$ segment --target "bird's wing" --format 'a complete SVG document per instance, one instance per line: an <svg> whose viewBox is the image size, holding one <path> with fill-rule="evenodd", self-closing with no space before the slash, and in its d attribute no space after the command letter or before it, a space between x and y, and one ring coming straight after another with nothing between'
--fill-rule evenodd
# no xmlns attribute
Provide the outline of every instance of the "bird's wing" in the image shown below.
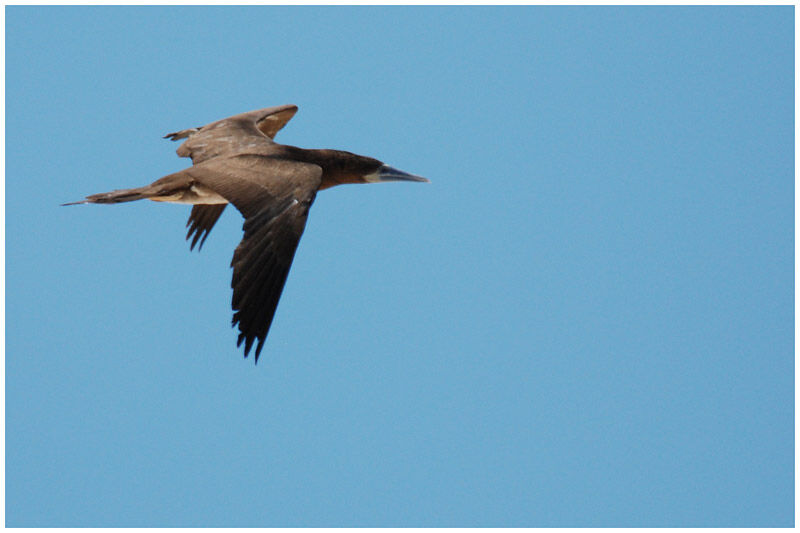
<svg viewBox="0 0 800 533"><path fill-rule="evenodd" d="M255 355L257 361L269 329L299 241L304 229L308 213L321 181L322 169L316 165L255 155L241 155L235 157L214 159L181 171L198 182L220 194L237 208L244 216L244 236L234 253L231 265L234 269L232 283L233 292L232 307L234 312L233 325L238 325L239 331L238 346L245 342L245 357L258 339Z"/></svg>
<svg viewBox="0 0 800 533"><path fill-rule="evenodd" d="M191 157L194 165L219 156L228 156L240 153L268 153L274 137L294 115L298 108L294 105L285 105L247 112L214 122L199 128L192 128L168 134L164 137L172 140L187 139L177 150L177 154L182 157Z"/></svg>
<svg viewBox="0 0 800 533"><path fill-rule="evenodd" d="M227 204L198 204L193 206L187 224L189 228L186 238L187 240L194 235L190 246L191 251L199 241L198 250L202 249L203 244L211 230L221 215Z"/></svg>

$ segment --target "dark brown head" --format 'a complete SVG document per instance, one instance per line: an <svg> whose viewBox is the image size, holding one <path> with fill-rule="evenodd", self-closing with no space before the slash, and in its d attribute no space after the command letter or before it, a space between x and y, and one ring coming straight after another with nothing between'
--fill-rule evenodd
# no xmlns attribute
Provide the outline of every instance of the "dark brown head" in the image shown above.
<svg viewBox="0 0 800 533"><path fill-rule="evenodd" d="M348 183L369 183L391 181L404 181L429 182L429 179L407 173L384 164L376 159L343 151L331 150L314 150L319 157L316 163L323 167L323 173L321 189Z"/></svg>

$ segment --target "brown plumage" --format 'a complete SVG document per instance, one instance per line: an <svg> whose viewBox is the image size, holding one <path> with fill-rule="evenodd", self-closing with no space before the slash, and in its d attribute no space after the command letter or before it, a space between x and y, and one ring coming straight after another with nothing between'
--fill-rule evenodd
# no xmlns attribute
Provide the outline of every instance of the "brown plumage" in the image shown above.
<svg viewBox="0 0 800 533"><path fill-rule="evenodd" d="M199 242L199 250L229 202L244 215L244 236L234 253L231 265L233 269L233 325L239 328L238 346L244 343L245 358L257 339L255 357L257 361L269 330L296 249L317 191L340 184L385 181L429 181L385 165L376 159L336 150L309 150L274 143L273 137L296 114L297 106L286 105L244 113L203 126L169 134L164 137L174 140L186 139L177 150L179 156L192 158L193 166L166 176L146 186L91 195L82 201L64 205L84 203L117 203L145 199L156 201L193 204L188 223L187 241L192 236L191 249Z"/></svg>

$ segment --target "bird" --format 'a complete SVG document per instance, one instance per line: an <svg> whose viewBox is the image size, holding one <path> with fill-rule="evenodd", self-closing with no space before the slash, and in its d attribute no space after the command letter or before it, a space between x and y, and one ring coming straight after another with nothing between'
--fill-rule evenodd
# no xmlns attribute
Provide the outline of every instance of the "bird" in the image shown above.
<svg viewBox="0 0 800 533"><path fill-rule="evenodd" d="M305 227L309 211L318 191L342 184L387 182L391 181L430 182L425 178L399 170L376 159L345 151L326 149L306 149L276 143L273 138L297 112L298 106L290 104L245 112L199 127L182 130L163 136L173 141L186 140L177 148L177 155L192 159L192 166L165 176L145 186L89 195L83 200L62 205L93 204L113 204L146 199L154 201L192 205L186 238L191 239L190 250L200 249L227 205L232 204L244 217L243 238L234 251L232 261L232 327L238 326L237 349L243 344L246 359L255 343L255 359L257 363L266 339L299 242Z"/></svg>

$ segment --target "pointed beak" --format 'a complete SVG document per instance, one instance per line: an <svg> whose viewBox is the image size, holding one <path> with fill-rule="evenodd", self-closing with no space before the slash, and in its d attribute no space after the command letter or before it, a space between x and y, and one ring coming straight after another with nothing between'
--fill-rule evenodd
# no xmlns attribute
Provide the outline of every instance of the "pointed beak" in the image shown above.
<svg viewBox="0 0 800 533"><path fill-rule="evenodd" d="M371 175L367 181L381 182L396 181L430 182L426 178L408 173L387 165L384 165L379 168L377 172Z"/></svg>

